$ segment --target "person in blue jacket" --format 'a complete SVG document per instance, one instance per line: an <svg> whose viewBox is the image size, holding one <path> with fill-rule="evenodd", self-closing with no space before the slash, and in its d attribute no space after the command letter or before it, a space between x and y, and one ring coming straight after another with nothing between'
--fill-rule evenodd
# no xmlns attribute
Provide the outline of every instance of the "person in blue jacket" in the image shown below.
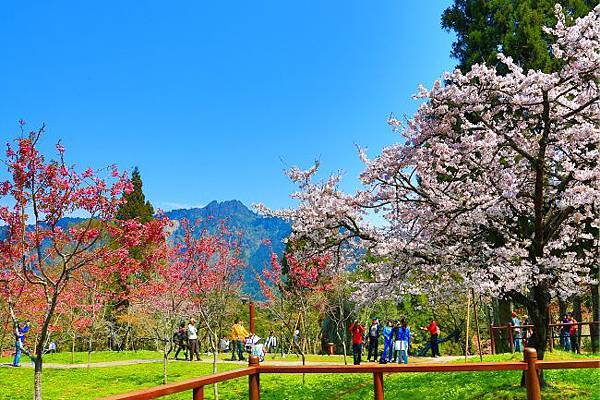
<svg viewBox="0 0 600 400"><path fill-rule="evenodd" d="M19 368L20 364L21 355L24 349L25 335L30 329L29 322L26 322L23 327L19 322L15 327L15 353L12 365Z"/></svg>
<svg viewBox="0 0 600 400"><path fill-rule="evenodd" d="M395 339L394 348L398 362L398 363L408 364L408 352L410 344L410 327L408 327L405 317L400 322L400 326L396 328L395 333Z"/></svg>
<svg viewBox="0 0 600 400"><path fill-rule="evenodd" d="M382 329L382 334L384 341L384 347L382 355L380 361L381 364L385 364L391 360L393 348L393 325L391 320L388 320L386 326Z"/></svg>

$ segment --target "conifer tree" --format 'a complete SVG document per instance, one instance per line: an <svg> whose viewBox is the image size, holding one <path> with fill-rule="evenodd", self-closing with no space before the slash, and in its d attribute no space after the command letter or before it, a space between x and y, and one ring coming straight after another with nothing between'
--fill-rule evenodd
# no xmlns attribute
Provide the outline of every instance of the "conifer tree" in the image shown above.
<svg viewBox="0 0 600 400"><path fill-rule="evenodd" d="M117 219L124 220L132 219L136 218L140 223L145 223L153 219L154 209L150 202L146 200L143 192L141 175L137 166L132 172L131 181L134 191L125 195L125 201L119 209L117 215Z"/></svg>

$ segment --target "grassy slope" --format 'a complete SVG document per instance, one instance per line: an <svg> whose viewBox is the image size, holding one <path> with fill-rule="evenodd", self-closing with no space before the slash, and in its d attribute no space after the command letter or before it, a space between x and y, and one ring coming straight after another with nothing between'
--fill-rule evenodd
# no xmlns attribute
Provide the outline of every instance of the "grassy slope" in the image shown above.
<svg viewBox="0 0 600 400"><path fill-rule="evenodd" d="M525 391L519 387L519 372L498 372L435 374L394 374L385 377L386 399L525 399ZM55 400L88 399L161 384L162 371L160 363L129 366L67 370L55 370L49 369L44 372L44 398ZM263 400L322 399L363 399L372 397L372 375L362 375L338 374L334 375L306 375L306 385L302 386L301 375L265 375L261 377ZM571 370L567 371L546 371L546 378L551 386L544 391L544 399L600 399L600 370ZM0 399L30 399L32 387L32 369L0 368ZM188 363L180 362L169 364L170 380L176 381L210 373L210 365L205 363ZM247 379L241 379L220 384L221 399L247 399ZM485 361L497 361L511 359L512 355L486 356ZM237 364L220 364L219 371L239 368ZM560 352L556 352L548 357L561 359L573 356ZM190 399L190 393L183 393L167 399ZM212 398L212 388L206 388L206 398ZM520 359L519 355L515 355L514 359Z"/></svg>

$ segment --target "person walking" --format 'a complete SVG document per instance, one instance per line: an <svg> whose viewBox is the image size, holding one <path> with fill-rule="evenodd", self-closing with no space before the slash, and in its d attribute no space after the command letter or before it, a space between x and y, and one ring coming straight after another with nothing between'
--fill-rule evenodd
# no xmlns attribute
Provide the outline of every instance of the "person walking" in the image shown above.
<svg viewBox="0 0 600 400"><path fill-rule="evenodd" d="M428 326L426 327L420 327L421 330L428 331L430 335L430 343L432 351L432 357L436 358L440 356L438 340L439 335L440 331L439 327L436 322L432 317Z"/></svg>
<svg viewBox="0 0 600 400"><path fill-rule="evenodd" d="M265 349L267 353L275 352L277 348L277 339L274 335L274 334L273 330L271 330L265 342Z"/></svg>
<svg viewBox="0 0 600 400"><path fill-rule="evenodd" d="M388 320L386 326L382 330L382 334L384 341L384 348L380 360L380 364L385 364L391 360L393 348L393 324L391 320Z"/></svg>
<svg viewBox="0 0 600 400"><path fill-rule="evenodd" d="M181 322L178 329L174 334L174 342L177 347L175 352L174 359L177 360L180 352L183 351L184 355L184 360L188 360L187 331L185 322Z"/></svg>
<svg viewBox="0 0 600 400"><path fill-rule="evenodd" d="M372 318L372 323L369 329L368 336L368 351L367 360L375 362L378 360L378 347L379 337L381 333L381 329L380 327L378 318Z"/></svg>
<svg viewBox="0 0 600 400"><path fill-rule="evenodd" d="M405 318L401 318L400 324L395 331L395 351L397 352L396 357L398 363L408 364L408 355L410 343L410 329Z"/></svg>
<svg viewBox="0 0 600 400"><path fill-rule="evenodd" d="M353 353L354 365L360 365L362 356L363 336L365 332L365 328L357 321L359 320L354 320L352 324L350 325L349 329L351 333L352 337L352 347Z"/></svg>
<svg viewBox="0 0 600 400"><path fill-rule="evenodd" d="M571 350L575 353L579 353L580 351L579 347L578 334L578 322L572 315L572 313L569 313L569 324L570 322L569 330L570 342Z"/></svg>
<svg viewBox="0 0 600 400"><path fill-rule="evenodd" d="M15 354L13 360L12 366L16 367L20 367L20 361L22 353L23 352L27 353L24 347L25 343L25 337L26 333L30 330L29 322L27 320L23 326L17 322L15 329Z"/></svg>
<svg viewBox="0 0 600 400"><path fill-rule="evenodd" d="M189 345L189 361L193 361L195 354L197 361L200 361L199 348L198 344L198 340L196 324L196 320L193 318L191 318L187 328L187 337Z"/></svg>
<svg viewBox="0 0 600 400"><path fill-rule="evenodd" d="M570 328L569 319L567 314L563 314L562 318L560 322L562 323L560 331L560 336L561 346L565 351L569 351L571 350L570 343Z"/></svg>
<svg viewBox="0 0 600 400"><path fill-rule="evenodd" d="M513 347L515 352L521 352L521 330L520 325L521 327L521 322L516 312L513 311L512 313L511 326L512 330L513 328Z"/></svg>
<svg viewBox="0 0 600 400"><path fill-rule="evenodd" d="M232 356L231 361L236 361L236 351L238 356L239 361L245 361L243 353L243 348L245 339L250 335L243 326L243 322L240 318L240 320L232 326L231 334L231 338L232 342L231 344Z"/></svg>

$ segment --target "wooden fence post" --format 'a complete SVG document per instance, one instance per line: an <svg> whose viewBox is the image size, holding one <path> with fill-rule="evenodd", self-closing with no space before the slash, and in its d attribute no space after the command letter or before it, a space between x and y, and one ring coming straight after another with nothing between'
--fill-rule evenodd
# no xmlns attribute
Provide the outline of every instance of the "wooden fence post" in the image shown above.
<svg viewBox="0 0 600 400"><path fill-rule="evenodd" d="M374 399L377 400L384 400L384 392L383 377L383 373L381 372L375 372L373 373L374 383Z"/></svg>
<svg viewBox="0 0 600 400"><path fill-rule="evenodd" d="M249 375L249 400L260 400L260 376L258 372ZM259 367L259 358L256 356L249 356L249 367Z"/></svg>
<svg viewBox="0 0 600 400"><path fill-rule="evenodd" d="M204 387L202 386L198 387L193 389L193 400L204 400Z"/></svg>
<svg viewBox="0 0 600 400"><path fill-rule="evenodd" d="M507 332L508 334L509 346L511 353L514 353L515 351L514 345L513 326L509 324L509 325L506 326Z"/></svg>
<svg viewBox="0 0 600 400"><path fill-rule="evenodd" d="M494 333L494 329L492 324L490 324L490 330L489 328L490 333L491 349L491 353L493 354L497 353L495 351L495 344Z"/></svg>
<svg viewBox="0 0 600 400"><path fill-rule="evenodd" d="M524 362L527 362L526 378L525 380L527 392L527 400L541 400L541 393L540 382L536 367L537 355L537 351L533 348L524 348Z"/></svg>

